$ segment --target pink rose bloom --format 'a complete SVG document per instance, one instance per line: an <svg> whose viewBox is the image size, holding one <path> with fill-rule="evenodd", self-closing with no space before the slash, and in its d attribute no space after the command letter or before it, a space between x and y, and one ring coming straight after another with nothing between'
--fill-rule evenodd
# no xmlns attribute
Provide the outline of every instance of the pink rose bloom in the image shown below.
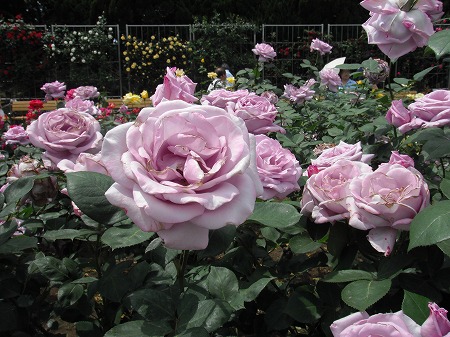
<svg viewBox="0 0 450 337"><path fill-rule="evenodd" d="M66 84L65 86L64 82L54 81L55 82L50 82L45 84L41 87L41 91L42 89L46 95L45 96L45 100L48 101L54 99L60 99L64 98L64 93L66 89Z"/></svg>
<svg viewBox="0 0 450 337"><path fill-rule="evenodd" d="M29 135L30 141L34 146L44 149L46 158L56 165L63 159L67 159L71 161L75 161L80 153L84 152L93 153L99 152L101 147L102 135L100 132L101 127L99 123L94 117L87 113L83 112L78 112L65 108L61 108L50 112L44 113L27 127L27 131Z"/></svg>
<svg viewBox="0 0 450 337"><path fill-rule="evenodd" d="M432 19L435 20L443 15L441 2L434 0L420 0L411 8L411 1L399 0L380 1L378 0L365 0L360 3L365 9L370 10L370 18L362 25L368 36L368 44L377 44L381 51L389 57L392 61L396 61L399 57L427 44L430 36L434 34Z"/></svg>
<svg viewBox="0 0 450 337"><path fill-rule="evenodd" d="M91 100L97 98L100 94L95 86L80 86L73 91L73 94L74 98L79 98L82 100Z"/></svg>
<svg viewBox="0 0 450 337"><path fill-rule="evenodd" d="M387 112L386 116L386 120L392 125L398 128L402 128L400 131L404 133L412 129L407 126L411 121L411 115L410 111L403 106L402 100L392 100L391 106Z"/></svg>
<svg viewBox="0 0 450 337"><path fill-rule="evenodd" d="M412 167L406 168L398 164L386 165L381 165L373 173L354 178L349 186L352 197L348 205L350 213L349 224L353 227L362 230L370 230L368 239L372 246L378 251L389 255L395 243L398 230L409 230L410 223L417 214L430 203L430 195L428 186L420 172Z"/></svg>
<svg viewBox="0 0 450 337"><path fill-rule="evenodd" d="M98 108L95 105L93 101L89 100L85 100L78 97L73 98L73 99L66 102L65 107L70 109L74 111L87 113L91 115L97 115L99 112Z"/></svg>
<svg viewBox="0 0 450 337"><path fill-rule="evenodd" d="M265 91L260 94L261 97L264 97L268 99L270 103L275 104L279 101L278 96L272 91Z"/></svg>
<svg viewBox="0 0 450 337"><path fill-rule="evenodd" d="M171 68L167 67L165 76L163 84L158 85L156 89L155 93L151 98L154 106L157 106L161 101L166 100L182 100L186 102L191 103L199 100L194 96L196 85L190 78L185 75L177 76L176 72L177 68Z"/></svg>
<svg viewBox="0 0 450 337"><path fill-rule="evenodd" d="M258 61L261 62L267 62L272 60L276 57L276 53L271 45L264 43L259 43L257 44L256 44L254 49L252 49L253 53L257 56L259 56Z"/></svg>
<svg viewBox="0 0 450 337"><path fill-rule="evenodd" d="M243 97L248 96L249 92L248 90L244 89L233 91L228 90L224 89L218 89L212 91L206 95L203 95L200 100L201 104L206 105L210 105L226 109L227 103L231 102L236 103L239 99Z"/></svg>
<svg viewBox="0 0 450 337"><path fill-rule="evenodd" d="M342 159L353 161L360 161L367 164L371 162L369 161L375 156L372 154L363 154L361 145L361 141L355 144L348 144L342 141L338 145L333 147L324 149L317 159L311 160L311 164L316 166L319 171L323 170L327 167L331 166L338 161Z"/></svg>
<svg viewBox="0 0 450 337"><path fill-rule="evenodd" d="M6 142L6 144L11 145L15 144L26 145L30 143L28 135L25 129L20 125L13 125L4 133L3 133L2 137Z"/></svg>
<svg viewBox="0 0 450 337"><path fill-rule="evenodd" d="M276 107L266 98L259 96L254 93L250 93L250 94L239 99L236 103L230 101L227 105L227 111L230 113L243 119L249 131L254 134L259 134L271 132L278 132L285 133L285 130L281 127L275 124L274 121L278 113Z"/></svg>
<svg viewBox="0 0 450 337"><path fill-rule="evenodd" d="M333 223L337 221L349 218L349 212L347 208L347 199L351 197L349 185L354 178L364 174L372 172L372 168L368 165L361 162L345 160L340 160L329 167L313 175L308 179L304 189L301 204L301 213L311 217L315 223L325 223L329 222Z"/></svg>
<svg viewBox="0 0 450 337"><path fill-rule="evenodd" d="M420 326L418 325L410 318L401 311L385 314L377 314L370 316L365 312L357 312L336 321L330 326L331 331L334 337L366 337L370 336L395 337L420 337Z"/></svg>
<svg viewBox="0 0 450 337"><path fill-rule="evenodd" d="M329 90L333 92L337 92L338 91L338 87L342 85L342 81L339 75L334 70L330 68L325 68L327 69L322 69L319 73L321 84L328 87Z"/></svg>
<svg viewBox="0 0 450 337"><path fill-rule="evenodd" d="M436 90L418 99L409 105L408 108L413 116L414 116L410 124L412 128L420 128L440 127L450 124L450 90Z"/></svg>
<svg viewBox="0 0 450 337"><path fill-rule="evenodd" d="M306 85L301 86L298 88L290 84L285 85L284 88L285 90L283 95L282 96L297 104L302 104L306 101L310 101L315 93L315 91L311 89L311 86L315 84L316 82L315 80L311 79L304 84Z"/></svg>
<svg viewBox="0 0 450 337"><path fill-rule="evenodd" d="M162 238L167 247L178 249L203 249L208 246L208 230L217 229L231 224L236 226L244 222L253 211L256 197L262 194L262 187L256 170L254 140L248 132L243 121L220 108L204 105L195 105L180 101L165 101L152 108L143 108L135 121L117 126L106 134L102 149L102 161L115 182L105 194L108 200L114 205L123 208L134 223L145 231L154 231Z"/></svg>
<svg viewBox="0 0 450 337"><path fill-rule="evenodd" d="M57 167L66 173L69 172L86 171L95 172L107 175L109 175L102 161L101 152L96 154L84 153L80 153L78 157L75 162L65 159L61 160L58 164Z"/></svg>
<svg viewBox="0 0 450 337"><path fill-rule="evenodd" d="M317 51L319 51L320 55L324 55L327 53L331 53L331 51L333 47L327 43L317 38L316 38L312 40L310 47L310 52Z"/></svg>
<svg viewBox="0 0 450 337"><path fill-rule="evenodd" d="M298 182L302 171L298 161L295 157L289 150L282 147L280 143L276 140L263 135L256 135L256 162L258 173L264 189L261 199L266 200L273 198L278 198L282 199L292 192L300 189Z"/></svg>
<svg viewBox="0 0 450 337"><path fill-rule="evenodd" d="M439 307L436 303L429 303L428 306L430 310L430 314L426 321L425 321L421 327L421 337L450 337L450 323L447 317L447 310Z"/></svg>
<svg viewBox="0 0 450 337"><path fill-rule="evenodd" d="M65 97L65 101L69 101L73 99L75 96L74 97L75 93L75 89L71 89L67 91Z"/></svg>
<svg viewBox="0 0 450 337"><path fill-rule="evenodd" d="M388 164L391 165L395 164L399 164L406 168L410 167L414 167L414 161L411 157L407 155L399 154L398 151L392 151L391 154Z"/></svg>

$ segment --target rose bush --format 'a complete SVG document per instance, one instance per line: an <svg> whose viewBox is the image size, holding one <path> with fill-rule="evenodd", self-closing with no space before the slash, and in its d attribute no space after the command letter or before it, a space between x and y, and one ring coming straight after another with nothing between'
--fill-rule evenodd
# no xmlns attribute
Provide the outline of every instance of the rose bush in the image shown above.
<svg viewBox="0 0 450 337"><path fill-rule="evenodd" d="M125 209L129 217L144 231L154 231L163 239L167 247L179 249L202 249L207 246L209 230L232 224L237 226L246 220L253 210L256 197L262 194L261 184L257 175L254 154L254 144L242 120L228 114L222 109L210 106L191 105L181 101L162 102L155 108L146 108L141 111L135 123L128 123L115 128L106 134L102 149L102 161L115 182L105 195L111 203Z"/></svg>

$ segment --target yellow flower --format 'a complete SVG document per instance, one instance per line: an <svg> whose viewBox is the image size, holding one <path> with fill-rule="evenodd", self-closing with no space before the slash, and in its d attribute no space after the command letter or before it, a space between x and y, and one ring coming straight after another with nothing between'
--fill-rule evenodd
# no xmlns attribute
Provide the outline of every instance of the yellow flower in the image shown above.
<svg viewBox="0 0 450 337"><path fill-rule="evenodd" d="M205 61L203 57L201 60L201 63L204 63Z"/></svg>
<svg viewBox="0 0 450 337"><path fill-rule="evenodd" d="M167 39L165 38L164 37L162 41L165 42L166 42Z"/></svg>
<svg viewBox="0 0 450 337"><path fill-rule="evenodd" d="M170 58L169 60L168 58L166 62L169 64L170 64L171 60L170 62Z"/></svg>
<svg viewBox="0 0 450 337"><path fill-rule="evenodd" d="M128 62L130 59L129 57L126 57L125 60L126 61Z"/></svg>
<svg viewBox="0 0 450 337"><path fill-rule="evenodd" d="M140 95L141 95L141 96L144 100L148 98L149 96L147 91L145 90L143 90Z"/></svg>
<svg viewBox="0 0 450 337"><path fill-rule="evenodd" d="M233 77L229 77L226 79L228 83L233 84L235 83L235 78Z"/></svg>
<svg viewBox="0 0 450 337"><path fill-rule="evenodd" d="M131 67L132 69L136 68L137 64L135 62L131 64Z"/></svg>
<svg viewBox="0 0 450 337"><path fill-rule="evenodd" d="M181 77L185 75L184 71L182 70L184 69L177 69L175 72L175 73L177 77Z"/></svg>
<svg viewBox="0 0 450 337"><path fill-rule="evenodd" d="M128 39L131 39L131 35L128 35Z"/></svg>
<svg viewBox="0 0 450 337"><path fill-rule="evenodd" d="M152 35L151 38L151 40L154 40L155 38L156 37Z"/></svg>
<svg viewBox="0 0 450 337"><path fill-rule="evenodd" d="M207 76L209 77L207 78L213 79L217 78L217 74L214 72L208 72Z"/></svg>
<svg viewBox="0 0 450 337"><path fill-rule="evenodd" d="M159 58L159 54L156 54L152 57L155 59Z"/></svg>
<svg viewBox="0 0 450 337"><path fill-rule="evenodd" d="M124 51L123 54L125 57L127 55L127 51Z"/></svg>
<svg viewBox="0 0 450 337"><path fill-rule="evenodd" d="M124 96L123 97L123 103L126 105L132 104L136 104L142 102L142 100L140 96L135 94L129 93L128 93Z"/></svg>
<svg viewBox="0 0 450 337"><path fill-rule="evenodd" d="M125 40L125 36L123 34L121 37L121 40Z"/></svg>
<svg viewBox="0 0 450 337"><path fill-rule="evenodd" d="M171 41L173 40L172 37L169 37L168 40Z"/></svg>
<svg viewBox="0 0 450 337"><path fill-rule="evenodd" d="M381 98L385 96L383 93L377 93L376 96L376 98Z"/></svg>
<svg viewBox="0 0 450 337"><path fill-rule="evenodd" d="M424 94L422 93L418 93L414 95L414 99L418 99L424 97Z"/></svg>
<svg viewBox="0 0 450 337"><path fill-rule="evenodd" d="M358 80L357 83L358 85L362 85L363 83L363 81L362 80Z"/></svg>
<svg viewBox="0 0 450 337"><path fill-rule="evenodd" d="M127 72L130 72L131 70L128 66L126 69Z"/></svg>
<svg viewBox="0 0 450 337"><path fill-rule="evenodd" d="M145 55L146 55L147 52L146 51L142 51L142 54Z"/></svg>
<svg viewBox="0 0 450 337"><path fill-rule="evenodd" d="M126 42L126 46L130 46L132 44L130 42Z"/></svg>
<svg viewBox="0 0 450 337"><path fill-rule="evenodd" d="M184 59L187 57L183 54L182 57Z"/></svg>
<svg viewBox="0 0 450 337"><path fill-rule="evenodd" d="M174 56L173 55L172 60L176 60L176 57Z"/></svg>

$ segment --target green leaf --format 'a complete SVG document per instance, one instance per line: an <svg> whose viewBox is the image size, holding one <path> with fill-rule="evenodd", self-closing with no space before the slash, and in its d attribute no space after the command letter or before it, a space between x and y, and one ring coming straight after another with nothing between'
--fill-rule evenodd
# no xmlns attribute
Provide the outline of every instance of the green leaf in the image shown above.
<svg viewBox="0 0 450 337"><path fill-rule="evenodd" d="M14 234L17 229L17 225L15 221L9 221L0 225L0 246L8 240Z"/></svg>
<svg viewBox="0 0 450 337"><path fill-rule="evenodd" d="M181 333L182 334L177 334L173 337L209 337L210 335L207 330L201 327L197 327L199 328L193 328Z"/></svg>
<svg viewBox="0 0 450 337"><path fill-rule="evenodd" d="M437 245L441 250L443 253L450 257L450 238L449 240L445 240L438 243L437 244Z"/></svg>
<svg viewBox="0 0 450 337"><path fill-rule="evenodd" d="M416 215L410 226L410 240L408 248L408 251L416 247L423 246L427 246L435 244L445 240L450 239L450 200L444 200L446 201L441 201L431 206L427 207Z"/></svg>
<svg viewBox="0 0 450 337"><path fill-rule="evenodd" d="M175 307L172 298L164 292L148 288L146 289L141 289L134 292L127 296L124 300L124 304L131 310L135 310L143 318L150 318L155 321L162 320L172 320L175 316Z"/></svg>
<svg viewBox="0 0 450 337"><path fill-rule="evenodd" d="M297 321L301 323L313 323L320 319L321 315L321 306L318 298L311 293L307 291L300 290L296 290L289 298L287 305L284 312L293 318Z"/></svg>
<svg viewBox="0 0 450 337"><path fill-rule="evenodd" d="M111 177L95 172L81 171L83 172L78 172L66 173L67 179L67 188L69 196L81 211L91 218L98 222L105 224L113 224L126 219L125 213L119 208L110 204L106 198L105 193L114 182Z"/></svg>
<svg viewBox="0 0 450 337"><path fill-rule="evenodd" d="M212 266L209 274L207 278L207 288L210 294L217 298L222 299L226 301L230 301L236 294L239 290L238 281L235 274L230 270L226 268L222 267L216 267Z"/></svg>
<svg viewBox="0 0 450 337"><path fill-rule="evenodd" d="M414 320L417 324L422 325L429 316L429 311L428 304L431 300L423 296L404 290L404 298L402 304L402 311L408 316Z"/></svg>
<svg viewBox="0 0 450 337"><path fill-rule="evenodd" d="M416 81L421 81L429 72L435 68L437 67L435 66L433 66L425 69L417 73L413 76L413 79Z"/></svg>
<svg viewBox="0 0 450 337"><path fill-rule="evenodd" d="M127 281L125 272L131 265L132 261L125 261L108 269L103 275L98 284L98 289L101 294L110 300L116 302L120 302L123 296L128 292L130 284Z"/></svg>
<svg viewBox="0 0 450 337"><path fill-rule="evenodd" d="M280 236L281 235L279 231L274 228L270 227L265 227L261 228L261 233L266 240L276 243Z"/></svg>
<svg viewBox="0 0 450 337"><path fill-rule="evenodd" d="M13 304L6 302L0 302L0 331L12 331L16 329L17 327L18 317L18 313L16 308ZM8 335L10 334L5 334Z"/></svg>
<svg viewBox="0 0 450 337"><path fill-rule="evenodd" d="M92 230L86 229L74 230L76 229L58 229L60 230L55 230L46 232L43 236L46 240L51 241L62 240L69 239L67 240L81 239L85 240L88 237L95 234L96 232Z"/></svg>
<svg viewBox="0 0 450 337"><path fill-rule="evenodd" d="M4 192L4 195L7 203L14 203L18 201L31 191L33 187L36 176L28 177L21 178L15 181L8 186Z"/></svg>
<svg viewBox="0 0 450 337"><path fill-rule="evenodd" d="M337 283L349 282L359 280L374 280L375 277L374 274L366 271L360 270L342 270L338 271L335 271L330 273L325 276L323 280L324 282Z"/></svg>
<svg viewBox="0 0 450 337"><path fill-rule="evenodd" d="M329 252L335 257L339 257L341 253L348 243L348 233L349 227L346 223L338 222L331 226L327 246Z"/></svg>
<svg viewBox="0 0 450 337"><path fill-rule="evenodd" d="M169 323L165 321L152 321L136 320L132 321L118 325L107 331L104 337L163 337L172 331Z"/></svg>
<svg viewBox="0 0 450 337"><path fill-rule="evenodd" d="M437 138L440 138L444 136L444 131L440 128L427 128L425 129L416 131L415 133L410 136L409 135L403 143L422 142L430 140Z"/></svg>
<svg viewBox="0 0 450 337"><path fill-rule="evenodd" d="M16 236L12 238L0 246L0 254L17 253L18 253L24 250L32 248L37 248L38 239L35 237L30 237L23 235L19 235L21 236Z"/></svg>
<svg viewBox="0 0 450 337"><path fill-rule="evenodd" d="M310 237L308 233L302 233L291 238L289 242L289 246L292 251L296 254L303 254L311 252L317 250L323 245L319 242L313 241Z"/></svg>
<svg viewBox="0 0 450 337"><path fill-rule="evenodd" d="M343 130L340 129L336 127L332 127L327 130L328 134L333 137L339 136L344 134Z"/></svg>
<svg viewBox="0 0 450 337"><path fill-rule="evenodd" d="M450 179L445 178L441 181L440 188L440 189L447 199L450 199Z"/></svg>
<svg viewBox="0 0 450 337"><path fill-rule="evenodd" d="M254 221L269 227L277 228L282 229L288 227L293 226L298 223L300 217L299 213L295 207L284 203L272 202L256 202L253 214L247 219L253 221Z"/></svg>
<svg viewBox="0 0 450 337"><path fill-rule="evenodd" d="M355 281L349 284L342 290L341 297L344 302L348 305L360 311L365 311L369 307L375 303L387 294L391 287L391 280L387 279L387 280L378 281L368 280L361 280Z"/></svg>
<svg viewBox="0 0 450 337"><path fill-rule="evenodd" d="M362 64L352 63L354 64L341 64L336 66L336 68L341 69L354 70L358 69L362 67Z"/></svg>
<svg viewBox="0 0 450 337"><path fill-rule="evenodd" d="M66 307L74 305L82 296L84 293L84 289L82 285L80 284L76 284L70 283L64 285L59 288L57 295L58 300L63 307Z"/></svg>
<svg viewBox="0 0 450 337"><path fill-rule="evenodd" d="M443 56L450 53L450 31L448 30L443 30L433 34L430 38L428 42L428 47L432 49L436 55L436 59L440 59Z"/></svg>
<svg viewBox="0 0 450 337"><path fill-rule="evenodd" d="M36 272L37 270L44 276L51 281L55 283L61 283L69 278L69 273L67 269L63 265L62 261L53 257L49 256L44 256L34 260L30 265L29 270L30 274L33 268L37 268Z"/></svg>
<svg viewBox="0 0 450 337"><path fill-rule="evenodd" d="M209 231L209 239L207 248L203 250L198 251L198 257L201 259L207 257L215 256L225 251L230 245L233 241L236 231L236 227L231 225L229 226L225 226L219 229Z"/></svg>
<svg viewBox="0 0 450 337"><path fill-rule="evenodd" d="M442 157L445 157L450 155L450 139L447 137L439 137L441 138L437 138L430 140L429 140L424 144L422 148L422 152L424 153L424 158L425 160L432 159L438 159Z"/></svg>
<svg viewBox="0 0 450 337"><path fill-rule="evenodd" d="M101 241L113 249L128 247L142 243L150 239L155 234L152 232L146 232L142 231L138 226L132 225L133 226L121 227L112 227L106 230L102 236Z"/></svg>

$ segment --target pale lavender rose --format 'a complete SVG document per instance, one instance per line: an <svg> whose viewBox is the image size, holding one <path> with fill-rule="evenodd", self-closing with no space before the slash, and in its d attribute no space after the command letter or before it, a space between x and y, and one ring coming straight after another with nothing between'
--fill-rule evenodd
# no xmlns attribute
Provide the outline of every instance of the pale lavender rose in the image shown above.
<svg viewBox="0 0 450 337"><path fill-rule="evenodd" d="M262 187L256 170L254 137L249 134L242 120L217 107L191 104L181 101L165 101L152 108L143 108L135 121L117 126L106 134L102 149L102 161L115 182L106 193L107 199L114 205L123 208L134 223L144 231L154 231L162 238L167 247L178 249L203 249L207 246L209 230L220 228L227 225L238 225L244 222L253 211L256 197L262 194Z"/></svg>
<svg viewBox="0 0 450 337"><path fill-rule="evenodd" d="M274 124L274 121L278 113L276 107L266 98L259 96L254 93L250 93L250 94L239 99L238 99L236 103L230 101L227 105L227 111L230 113L243 119L250 133L256 134L260 134L272 132L278 132L285 133L284 129L278 125Z"/></svg>
<svg viewBox="0 0 450 337"><path fill-rule="evenodd" d="M327 69L322 69L319 73L321 84L328 87L329 90L333 92L337 92L338 91L338 87L342 85L342 81L339 75L331 68L325 68Z"/></svg>
<svg viewBox="0 0 450 337"><path fill-rule="evenodd" d="M272 60L276 57L276 53L271 45L264 43L257 43L254 49L252 49L253 53L257 56L259 56L258 61L261 62L267 62Z"/></svg>
<svg viewBox="0 0 450 337"><path fill-rule="evenodd" d="M316 38L312 40L310 47L310 52L317 51L323 56L324 55L328 53L331 53L331 51L333 47L327 43L317 38Z"/></svg>
<svg viewBox="0 0 450 337"><path fill-rule="evenodd" d="M210 105L226 109L227 103L231 102L236 103L239 99L243 97L248 96L249 92L248 90L244 89L233 91L228 90L224 89L218 89L212 91L206 95L203 95L200 101L202 105Z"/></svg>
<svg viewBox="0 0 450 337"><path fill-rule="evenodd" d="M334 337L363 337L372 336L395 337L420 337L420 326L414 322L411 318L406 315L401 311L385 314L377 314L370 316L365 312L357 312L333 322L330 328Z"/></svg>
<svg viewBox="0 0 450 337"><path fill-rule="evenodd" d="M428 186L420 172L412 167L406 168L398 164L386 165L381 165L373 173L354 178L351 182L349 188L352 196L348 204L350 214L349 225L360 230L370 230L368 237L369 242L377 251L382 252L387 256L391 253L395 242L398 230L408 231L412 220L420 211L430 204L430 194Z"/></svg>
<svg viewBox="0 0 450 337"><path fill-rule="evenodd" d="M297 104L302 104L306 101L310 101L313 97L315 93L315 91L311 89L311 86L315 84L316 82L315 80L311 79L305 83L305 85L299 87L299 88L294 86L290 84L285 85L284 88L285 90L283 95L282 96Z"/></svg>
<svg viewBox="0 0 450 337"><path fill-rule="evenodd" d="M352 161L359 161L368 164L374 156L373 154L363 154L361 145L361 141L355 144L348 144L342 141L338 145L331 147L326 147L321 153L317 159L311 160L311 164L315 166L319 172L320 171L334 164L339 160L344 159Z"/></svg>
<svg viewBox="0 0 450 337"><path fill-rule="evenodd" d="M75 162L66 159L62 160L58 163L57 167L65 173L70 172L86 171L95 172L107 175L109 175L102 161L101 152L95 154L85 153L80 153L78 157Z"/></svg>
<svg viewBox="0 0 450 337"><path fill-rule="evenodd" d="M155 93L151 98L154 107L158 105L158 104L164 100L181 100L190 103L197 101L198 99L194 96L196 85L192 80L181 71L177 71L177 68L173 67L174 68L167 67L165 76L163 84L158 85L156 89Z"/></svg>
<svg viewBox="0 0 450 337"><path fill-rule="evenodd" d="M418 99L409 105L408 108L413 116L410 125L413 129L420 128L441 127L450 124L450 90L436 90Z"/></svg>
<svg viewBox="0 0 450 337"><path fill-rule="evenodd" d="M73 92L73 97L76 98L78 97L82 100L91 100L97 98L100 94L95 86L81 86L76 88Z"/></svg>
<svg viewBox="0 0 450 337"><path fill-rule="evenodd" d="M450 337L450 322L447 317L448 310L441 308L435 303L429 303L428 306L430 310L430 314L426 321L422 324L421 329L421 337Z"/></svg>
<svg viewBox="0 0 450 337"><path fill-rule="evenodd" d="M399 57L427 44L430 36L434 34L434 28L431 20L439 18L443 15L441 2L436 0L420 1L391 0L389 1L365 0L360 3L365 9L370 10L370 18L362 25L368 36L368 44L377 44L381 51L389 57L392 61L396 61Z"/></svg>
<svg viewBox="0 0 450 337"><path fill-rule="evenodd" d="M20 125L14 125L9 128L5 133L3 133L2 137L6 142L7 145L12 145L17 144L22 145L26 145L30 143L28 135L25 129Z"/></svg>
<svg viewBox="0 0 450 337"><path fill-rule="evenodd" d="M256 160L257 170L265 192L259 198L266 200L273 198L277 198L282 199L292 192L296 191L300 189L298 182L302 172L299 163L293 154L289 150L282 147L280 143L276 140L263 135L256 135Z"/></svg>
<svg viewBox="0 0 450 337"><path fill-rule="evenodd" d="M65 94L66 86L64 82L54 81L55 82L50 82L45 84L41 87L41 91L42 89L46 95L45 96L45 100L48 101L54 99L63 99Z"/></svg>
<svg viewBox="0 0 450 337"><path fill-rule="evenodd" d="M349 218L349 212L347 208L347 199L351 197L349 186L350 183L355 177L372 172L372 168L368 165L362 162L346 160L340 160L331 166L310 176L305 185L301 202L301 213L312 218L315 223L333 223L337 221Z"/></svg>
<svg viewBox="0 0 450 337"><path fill-rule="evenodd" d="M61 160L66 159L74 162L80 153L85 152L94 154L100 151L102 139L101 128L99 123L94 117L87 113L74 111L66 108L62 108L42 114L26 128L29 135L30 141L34 146L41 148L45 150L45 157L51 161L56 166Z"/></svg>
<svg viewBox="0 0 450 337"><path fill-rule="evenodd" d="M388 164L391 165L395 164L399 164L406 168L410 167L414 167L414 161L411 157L407 155L401 154L397 151L392 151L391 154Z"/></svg>
<svg viewBox="0 0 450 337"><path fill-rule="evenodd" d="M275 104L279 101L278 96L272 91L265 91L260 94L261 97L264 97L268 99L270 103Z"/></svg>
<svg viewBox="0 0 450 337"><path fill-rule="evenodd" d="M411 121L412 117L410 111L404 107L402 100L394 100L391 102L391 106L388 110L386 115L386 119L388 123L398 128L401 128L400 132L404 133L412 129L409 125Z"/></svg>
<svg viewBox="0 0 450 337"><path fill-rule="evenodd" d="M98 108L95 105L93 101L89 100L82 99L78 97L73 98L73 99L66 102L65 107L74 111L87 113L91 115L97 115L99 112Z"/></svg>

